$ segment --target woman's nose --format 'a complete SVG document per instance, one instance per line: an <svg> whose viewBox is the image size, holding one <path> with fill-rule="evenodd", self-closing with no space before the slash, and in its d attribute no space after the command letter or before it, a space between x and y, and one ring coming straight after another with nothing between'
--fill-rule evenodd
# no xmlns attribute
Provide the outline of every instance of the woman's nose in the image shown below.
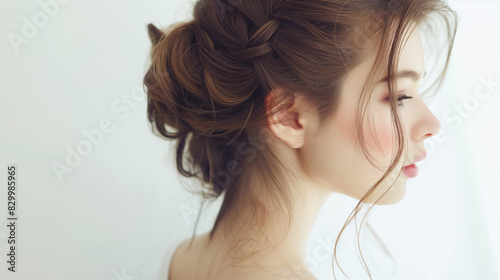
<svg viewBox="0 0 500 280"><path fill-rule="evenodd" d="M441 129L441 123L438 118L434 115L425 102L421 98L416 102L419 102L419 106L418 108L416 122L413 128L413 138L418 141L422 141L430 137L439 133Z"/></svg>

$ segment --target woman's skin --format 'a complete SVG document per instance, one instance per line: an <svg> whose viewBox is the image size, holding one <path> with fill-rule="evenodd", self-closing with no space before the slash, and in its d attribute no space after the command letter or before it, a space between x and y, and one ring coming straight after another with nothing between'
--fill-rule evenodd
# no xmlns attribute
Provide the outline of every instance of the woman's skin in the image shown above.
<svg viewBox="0 0 500 280"><path fill-rule="evenodd" d="M245 208L245 198L238 203L240 210L230 212L237 217L229 215L221 222L210 244L207 234L196 237L192 246L188 248L189 239L180 245L171 263L170 280L206 279L210 271L224 270L216 279L237 279L231 273L237 274L239 279L316 279L304 264L306 245L317 215L327 198L334 192L360 199L377 180L382 177L396 151L389 103L387 82L380 83L373 90L371 112L375 131L370 132L368 120L365 120L364 135L370 152L380 165L380 169L375 167L364 157L360 144L356 145L355 114L362 87L374 62L374 55L350 71L342 90L339 109L324 126L320 126L318 112L296 98L287 109L270 116L268 131L280 140L274 145L281 160L292 168L300 178L289 182L293 201L291 210L294 218L286 235L282 235L289 218L282 216L282 206L273 204L263 190L267 187L255 176L249 176L247 188L275 215L262 222L265 231L260 231L244 217L252 217L251 208ZM405 147L408 157L403 156L397 167L381 187L382 194L403 167L421 159L425 156L424 140L440 131L440 124L419 95L419 81L404 77L397 80L396 92L407 90L405 94L414 98L401 101L404 105L398 108L407 143ZM397 71L411 70L423 75L425 71L423 52L419 31L416 27L403 47ZM268 249L243 262L245 269L239 267L232 270L222 264L229 264L229 257L222 254L232 243L249 237L254 243L245 244L239 252L248 252L257 243ZM397 203L404 197L408 178L402 173L392 188L378 203L384 205ZM275 240L284 241L275 249L264 240ZM387 73L381 73L377 80L383 79ZM247 233L242 236L232 235L239 232ZM273 119L279 123L272 124Z"/></svg>

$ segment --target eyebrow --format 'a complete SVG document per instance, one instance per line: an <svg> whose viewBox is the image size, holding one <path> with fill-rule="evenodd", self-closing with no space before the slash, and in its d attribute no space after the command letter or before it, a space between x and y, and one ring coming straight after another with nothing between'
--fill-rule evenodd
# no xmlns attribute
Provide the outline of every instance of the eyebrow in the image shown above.
<svg viewBox="0 0 500 280"><path fill-rule="evenodd" d="M396 76L397 79L402 78L409 78L416 82L421 78L425 77L427 73L427 71L426 71L422 74L412 70L402 70L397 73ZM384 77L384 78L380 80L377 84L380 83L386 82L388 81L388 77Z"/></svg>

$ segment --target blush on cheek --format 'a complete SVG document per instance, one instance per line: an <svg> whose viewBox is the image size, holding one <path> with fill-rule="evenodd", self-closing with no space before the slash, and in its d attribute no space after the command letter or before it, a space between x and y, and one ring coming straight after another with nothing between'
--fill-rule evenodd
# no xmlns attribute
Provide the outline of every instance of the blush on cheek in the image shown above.
<svg viewBox="0 0 500 280"><path fill-rule="evenodd" d="M394 151L395 147L394 148L395 140L394 142L395 133L392 122L390 113L386 109L388 108L384 108L375 112L374 117L374 123L376 132L379 144L382 151L379 151L384 154L386 158L391 158ZM374 143L375 143L374 147L378 147L376 143L377 139L373 139Z"/></svg>
<svg viewBox="0 0 500 280"><path fill-rule="evenodd" d="M388 159L393 151L393 134L394 134L390 118L389 116L382 118L378 114L374 121L374 127L370 130L370 125L368 120L365 120L363 124L363 135L368 148L372 150L373 155L379 154L383 152ZM355 127L356 123L354 114L350 112L338 112L336 122L341 134L351 143L358 141ZM332 135L332 137L339 137L339 135ZM378 145L381 147L382 151L381 152ZM378 144L376 138L378 138ZM374 134L376 131L376 136Z"/></svg>
<svg viewBox="0 0 500 280"><path fill-rule="evenodd" d="M366 122L364 131L367 144L372 149L375 154L384 154L386 158L390 158L392 154L393 150L394 140L393 141L394 133L390 122L375 122L375 127L371 128L376 131L376 135L372 134L368 124Z"/></svg>
<svg viewBox="0 0 500 280"><path fill-rule="evenodd" d="M394 143L394 134L393 129L391 124L389 123L390 124L385 124L377 128L378 138L381 146L385 155L389 157L390 156L391 156Z"/></svg>

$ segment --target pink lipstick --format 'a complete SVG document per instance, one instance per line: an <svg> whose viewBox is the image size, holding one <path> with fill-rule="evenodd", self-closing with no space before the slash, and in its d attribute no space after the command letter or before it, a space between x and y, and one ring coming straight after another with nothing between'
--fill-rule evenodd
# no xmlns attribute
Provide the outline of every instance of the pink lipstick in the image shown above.
<svg viewBox="0 0 500 280"><path fill-rule="evenodd" d="M418 174L418 166L414 164L410 164L412 165L405 166L403 169L403 174L410 178L416 177Z"/></svg>

